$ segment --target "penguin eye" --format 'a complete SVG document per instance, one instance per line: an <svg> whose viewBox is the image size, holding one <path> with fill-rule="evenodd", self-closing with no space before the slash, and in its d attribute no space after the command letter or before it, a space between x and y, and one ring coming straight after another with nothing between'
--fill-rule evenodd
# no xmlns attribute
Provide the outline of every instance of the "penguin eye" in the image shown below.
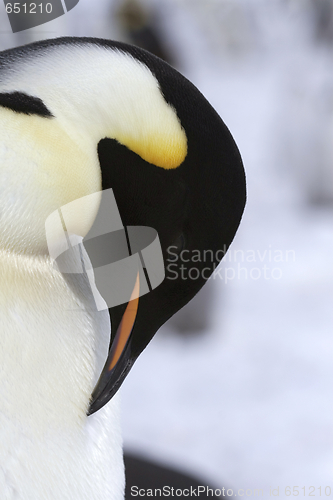
<svg viewBox="0 0 333 500"><path fill-rule="evenodd" d="M175 253L180 254L181 252L185 247L185 238L183 233L181 233L174 242L172 246Z"/></svg>

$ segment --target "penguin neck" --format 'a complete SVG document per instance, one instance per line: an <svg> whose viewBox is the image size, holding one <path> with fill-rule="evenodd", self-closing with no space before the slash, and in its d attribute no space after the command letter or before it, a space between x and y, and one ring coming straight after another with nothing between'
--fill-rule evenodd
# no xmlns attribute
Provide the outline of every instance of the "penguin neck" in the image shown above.
<svg viewBox="0 0 333 500"><path fill-rule="evenodd" d="M108 405L91 417L86 416L90 394L103 365L108 350L110 321L108 311L97 312L91 300L89 287L83 275L75 276L76 282L64 278L50 259L42 256L34 257L0 250L0 369L0 470L4 471L5 483L0 479L0 492L12 488L15 497L30 500L41 498L52 500L63 498L74 500L119 500L123 499L124 476L118 402L117 396Z"/></svg>
<svg viewBox="0 0 333 500"><path fill-rule="evenodd" d="M0 250L0 273L2 285L0 289L1 359L0 385L2 394L3 412L10 418L25 423L31 431L40 434L41 430L48 428L80 428L85 423L90 394L103 361L101 358L107 354L109 333L108 311L103 311L104 315L95 311L89 293L88 285L83 275L78 275L75 283L68 283L49 258L42 256L34 257Z"/></svg>

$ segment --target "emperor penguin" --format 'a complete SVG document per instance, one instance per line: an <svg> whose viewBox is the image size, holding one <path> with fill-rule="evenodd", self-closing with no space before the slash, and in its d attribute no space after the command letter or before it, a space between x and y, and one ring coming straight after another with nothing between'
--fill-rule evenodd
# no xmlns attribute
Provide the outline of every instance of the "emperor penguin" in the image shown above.
<svg viewBox="0 0 333 500"><path fill-rule="evenodd" d="M124 474L119 416L118 390L136 359L162 325L197 293L214 271L234 237L242 216L246 195L244 168L238 149L226 125L195 86L165 62L143 50L121 43L98 39L68 37L39 42L2 52L0 58L0 500L121 500L124 493ZM99 209L100 193L112 189L124 227L151 227L157 232L164 261L165 276L161 284L135 299L98 311L85 273L69 278L49 252L45 221L62 207L93 195L93 201L71 215L72 231L83 239L93 225ZM191 255L195 255L196 273L191 272ZM106 238L103 252L112 252ZM172 246L172 267L167 264ZM119 331L126 336L119 342Z"/></svg>

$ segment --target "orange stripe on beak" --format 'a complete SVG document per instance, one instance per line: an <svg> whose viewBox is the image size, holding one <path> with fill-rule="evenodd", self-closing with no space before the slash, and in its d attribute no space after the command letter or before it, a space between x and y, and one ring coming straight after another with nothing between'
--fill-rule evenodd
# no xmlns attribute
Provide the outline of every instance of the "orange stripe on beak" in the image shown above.
<svg viewBox="0 0 333 500"><path fill-rule="evenodd" d="M114 348L114 352L110 363L108 368L108 372L112 370L118 361L124 349L133 327L137 313L139 300L140 283L139 282L139 273L138 273L132 294L116 333L116 335L113 344Z"/></svg>

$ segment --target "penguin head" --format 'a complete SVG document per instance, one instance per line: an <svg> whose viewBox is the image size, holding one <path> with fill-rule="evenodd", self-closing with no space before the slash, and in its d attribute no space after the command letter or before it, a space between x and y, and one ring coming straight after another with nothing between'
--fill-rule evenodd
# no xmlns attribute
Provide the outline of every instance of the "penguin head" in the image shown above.
<svg viewBox="0 0 333 500"><path fill-rule="evenodd" d="M106 404L117 391L136 359L162 325L197 293L214 271L232 241L241 219L245 204L246 193L244 170L238 149L225 124L200 92L184 77L166 63L146 51L120 43L102 40L65 38L39 42L26 47L3 52L0 61L3 76L0 82L0 113L15 113L14 132L19 141L26 141L27 133L39 155L37 168L29 167L19 201L32 199L24 190L32 189L40 207L36 210L35 202L25 202L24 216L29 219L29 231L34 233L33 243L27 244L29 236L20 225L20 212L0 221L8 235L7 240L17 251L47 252L43 224L50 213L67 203L100 190L112 189L124 226L148 226L157 230L164 258L165 278L161 284L136 300L134 313L128 302L109 309L112 327L110 352L99 380L93 392L88 413L92 414ZM98 209L98 204L86 206L84 214L73 214L75 231L84 238L92 225ZM123 329L125 341L115 355L114 345Z"/></svg>

